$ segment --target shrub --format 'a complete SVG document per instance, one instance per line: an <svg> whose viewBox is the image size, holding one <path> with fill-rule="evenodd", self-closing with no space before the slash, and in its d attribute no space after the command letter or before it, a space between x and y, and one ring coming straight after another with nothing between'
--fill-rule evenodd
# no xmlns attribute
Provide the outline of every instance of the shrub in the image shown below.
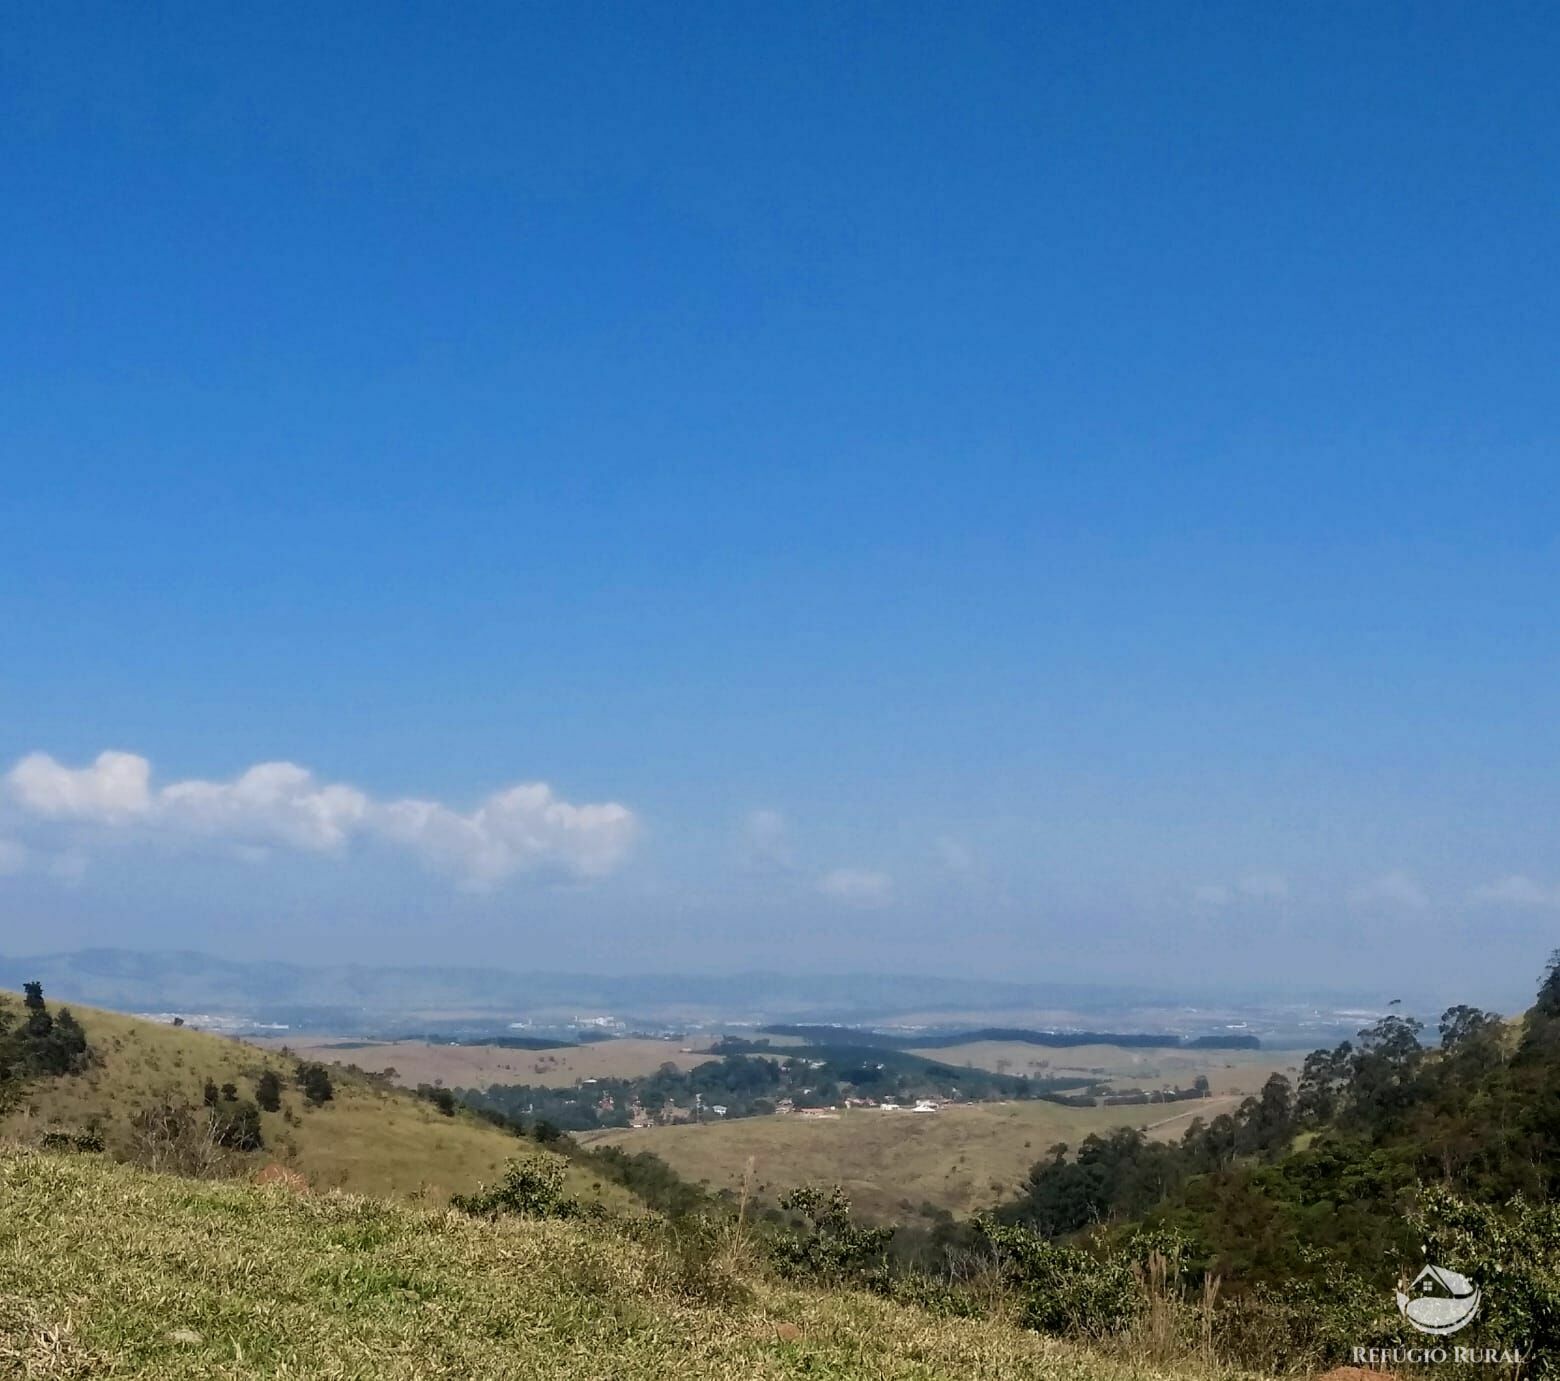
<svg viewBox="0 0 1560 1381"><path fill-rule="evenodd" d="M1532 1367L1526 1374L1536 1377L1560 1377L1560 1203L1535 1204L1518 1195L1502 1207L1462 1199L1443 1188L1422 1190L1409 1218L1423 1237L1427 1259L1461 1272L1483 1291L1480 1312L1472 1326L1456 1337L1459 1344L1519 1350Z"/></svg>
<svg viewBox="0 0 1560 1381"><path fill-rule="evenodd" d="M301 1063L298 1069L298 1082L308 1103L315 1106L331 1101L334 1096L334 1086L328 1071L321 1063Z"/></svg>
<svg viewBox="0 0 1560 1381"><path fill-rule="evenodd" d="M839 1185L826 1189L806 1185L787 1194L780 1201L781 1210L802 1215L804 1226L779 1235L772 1248L776 1264L783 1275L826 1283L851 1283L886 1292L891 1281L887 1250L893 1235L892 1228L866 1227L853 1220L850 1199Z"/></svg>
<svg viewBox="0 0 1560 1381"><path fill-rule="evenodd" d="M1028 1228L983 1218L976 1223L998 1253L1004 1277L1019 1296L1024 1324L1040 1332L1098 1338L1123 1331L1135 1322L1146 1306L1144 1279L1127 1252L1097 1255L1076 1246L1055 1243Z"/></svg>
<svg viewBox="0 0 1560 1381"><path fill-rule="evenodd" d="M280 1111L282 1087L280 1078L274 1071L267 1069L262 1072L256 1083L256 1103L262 1110L273 1113Z"/></svg>
<svg viewBox="0 0 1560 1381"><path fill-rule="evenodd" d="M496 1186L483 1186L470 1195L453 1195L452 1206L476 1216L493 1217L508 1213L534 1217L571 1218L602 1216L598 1205L586 1205L564 1192L564 1168L561 1162L542 1156L533 1156L523 1161L513 1160L507 1164L502 1181Z"/></svg>
<svg viewBox="0 0 1560 1381"><path fill-rule="evenodd" d="M38 1139L39 1148L48 1151L100 1152L105 1149L104 1138L95 1130L90 1128L85 1131L74 1132L57 1129L45 1130Z"/></svg>

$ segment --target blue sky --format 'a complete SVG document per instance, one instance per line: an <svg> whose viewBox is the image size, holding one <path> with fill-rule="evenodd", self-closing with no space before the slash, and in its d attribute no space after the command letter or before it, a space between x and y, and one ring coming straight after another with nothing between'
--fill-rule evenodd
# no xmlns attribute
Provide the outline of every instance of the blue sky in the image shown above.
<svg viewBox="0 0 1560 1381"><path fill-rule="evenodd" d="M1431 987L1504 1002L1521 995L1560 931L1560 722L1555 715L1560 172L1560 19L1551 6L702 6L14 6L0 22L0 254L10 269L0 327L0 926L5 950L185 943L232 954L473 960L590 969L851 968L1255 986Z"/></svg>

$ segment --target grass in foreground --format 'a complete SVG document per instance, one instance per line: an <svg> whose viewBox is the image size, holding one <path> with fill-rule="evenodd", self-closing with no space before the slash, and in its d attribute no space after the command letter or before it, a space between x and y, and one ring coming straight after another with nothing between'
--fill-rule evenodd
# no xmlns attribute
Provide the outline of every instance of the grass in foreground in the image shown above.
<svg viewBox="0 0 1560 1381"><path fill-rule="evenodd" d="M478 1221L450 1212L338 1194L294 1196L284 1189L160 1176L90 1156L0 1150L0 1375L46 1378L310 1378L611 1381L677 1377L682 1381L752 1381L780 1377L1115 1381L1145 1372L993 1322L946 1320L863 1295L782 1288L757 1280L744 1284L681 1262L663 1247L634 1240L618 1226L554 1221Z"/></svg>

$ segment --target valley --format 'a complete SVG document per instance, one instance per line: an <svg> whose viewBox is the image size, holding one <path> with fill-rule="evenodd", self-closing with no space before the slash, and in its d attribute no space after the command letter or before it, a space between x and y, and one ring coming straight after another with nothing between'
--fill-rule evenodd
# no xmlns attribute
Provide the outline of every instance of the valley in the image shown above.
<svg viewBox="0 0 1560 1381"><path fill-rule="evenodd" d="M1176 1103L1075 1107L1044 1099L945 1102L937 1114L892 1113L873 1107L839 1105L837 1109L726 1118L709 1110L696 1122L691 1107L663 1113L671 1122L647 1127L569 1128L580 1145L655 1153L681 1177L712 1192L742 1193L743 1184L766 1204L803 1184L839 1183L865 1217L882 1222L924 1222L949 1213L963 1217L1008 1197L1050 1147L1121 1127L1142 1128L1155 1138L1176 1139L1194 1119L1231 1111L1276 1071L1294 1074L1300 1056L1283 1050L1149 1049L1099 1044L1056 1049L1015 1041L979 1041L881 1054L886 1058L991 1072L999 1077L1084 1078L1108 1092L1190 1086L1201 1077L1209 1082L1210 1097ZM619 1081L645 1080L669 1063L686 1072L719 1058L708 1041L684 1042L622 1038L545 1050L432 1042L340 1042L326 1038L296 1048L299 1055L373 1070L409 1088L428 1084L484 1094L487 1106L510 1107L519 1100L501 1098L504 1089L530 1085L585 1104ZM782 1035L771 1051L753 1051L749 1057L783 1059L827 1052ZM858 1051L870 1063L872 1049Z"/></svg>

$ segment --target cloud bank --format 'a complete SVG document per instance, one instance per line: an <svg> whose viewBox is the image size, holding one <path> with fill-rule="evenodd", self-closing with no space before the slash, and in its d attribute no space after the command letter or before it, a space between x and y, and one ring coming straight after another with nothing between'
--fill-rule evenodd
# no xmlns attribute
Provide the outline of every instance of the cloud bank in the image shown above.
<svg viewBox="0 0 1560 1381"><path fill-rule="evenodd" d="M1474 888L1470 894L1471 901L1483 904L1495 904L1530 909L1560 909L1560 886L1542 884L1524 875L1514 875Z"/></svg>
<svg viewBox="0 0 1560 1381"><path fill-rule="evenodd" d="M354 786L320 782L309 769L290 762L257 763L230 781L191 779L154 787L149 760L131 753L106 751L84 768L70 768L41 752L18 760L4 778L4 791L25 816L37 821L176 839L218 841L247 850L281 848L320 854L338 853L358 838L377 840L405 850L470 887L487 888L526 871L552 871L583 879L611 873L625 861L640 827L632 810L616 802L576 804L563 800L545 783L525 783L494 793L467 813L436 801L410 798L379 801Z"/></svg>
<svg viewBox="0 0 1560 1381"><path fill-rule="evenodd" d="M1349 899L1353 905L1367 909L1398 908L1422 912L1430 907L1430 898L1415 876L1403 870L1392 870L1377 877L1351 891Z"/></svg>
<svg viewBox="0 0 1560 1381"><path fill-rule="evenodd" d="M867 907L885 905L892 897L892 879L885 873L865 869L842 867L825 872L818 881L818 890L831 898L851 905Z"/></svg>

